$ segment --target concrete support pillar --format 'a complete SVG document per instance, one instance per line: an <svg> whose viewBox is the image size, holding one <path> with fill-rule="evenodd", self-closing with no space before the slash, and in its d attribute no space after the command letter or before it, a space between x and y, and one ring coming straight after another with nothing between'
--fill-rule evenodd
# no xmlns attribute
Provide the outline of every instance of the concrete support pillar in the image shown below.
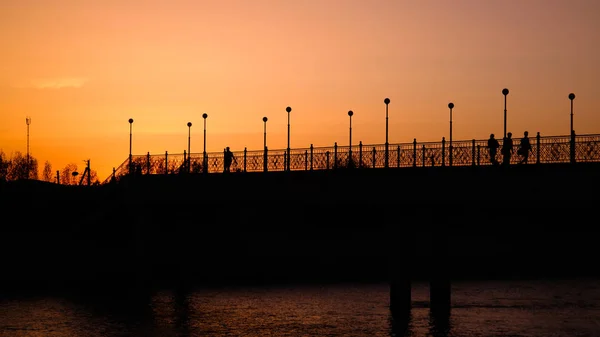
<svg viewBox="0 0 600 337"><path fill-rule="evenodd" d="M432 312L436 312L442 314L449 313L451 306L451 284L449 272L449 249L448 244L449 239L446 233L440 232L436 232L432 234L432 250L430 288L430 308Z"/></svg>
<svg viewBox="0 0 600 337"><path fill-rule="evenodd" d="M408 233L402 233L400 237L396 235L388 235L389 240L388 243L389 251L388 256L389 260L388 264L390 279L390 310L393 316L406 318L405 317L410 314L412 303L411 274L411 250L412 241Z"/></svg>

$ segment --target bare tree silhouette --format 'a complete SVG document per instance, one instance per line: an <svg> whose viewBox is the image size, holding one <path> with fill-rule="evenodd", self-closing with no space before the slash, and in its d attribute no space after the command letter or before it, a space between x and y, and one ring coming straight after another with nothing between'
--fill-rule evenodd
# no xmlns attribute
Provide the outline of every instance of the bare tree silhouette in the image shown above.
<svg viewBox="0 0 600 337"><path fill-rule="evenodd" d="M50 162L46 160L42 174L42 177L43 181L50 182L52 182L54 179L53 173L52 166Z"/></svg>
<svg viewBox="0 0 600 337"><path fill-rule="evenodd" d="M68 163L61 171L60 178L61 183L65 185L73 185L77 184L77 177L73 176L72 174L73 172L77 172L77 164L73 163Z"/></svg>
<svg viewBox="0 0 600 337"><path fill-rule="evenodd" d="M90 176L90 180L92 184L96 185L100 184L100 182L98 176L97 171L90 169L90 173L89 171Z"/></svg>
<svg viewBox="0 0 600 337"><path fill-rule="evenodd" d="M27 162L27 157L23 155L20 151L16 151L10 159L6 160L6 158L3 154L2 165L2 170L4 175L4 179L8 181L18 180L23 179L38 179L38 164L37 159L31 156L29 158L29 166Z"/></svg>
<svg viewBox="0 0 600 337"><path fill-rule="evenodd" d="M4 152L1 149L0 151L0 180L5 181L7 180L8 169L9 165L9 161L6 156Z"/></svg>

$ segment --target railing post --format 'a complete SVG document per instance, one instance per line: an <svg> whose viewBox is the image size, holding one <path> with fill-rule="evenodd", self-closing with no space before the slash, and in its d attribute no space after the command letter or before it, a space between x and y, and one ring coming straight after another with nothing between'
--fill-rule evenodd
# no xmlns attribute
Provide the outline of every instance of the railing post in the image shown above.
<svg viewBox="0 0 600 337"><path fill-rule="evenodd" d="M264 153L263 166L263 171L266 172L268 171L268 147L265 146Z"/></svg>
<svg viewBox="0 0 600 337"><path fill-rule="evenodd" d="M112 172L113 179L116 179L116 169L117 168L113 167L113 174ZM59 171L57 171L57 185L59 182Z"/></svg>
<svg viewBox="0 0 600 337"><path fill-rule="evenodd" d="M164 174L167 175L168 173L168 151L165 151L165 167Z"/></svg>
<svg viewBox="0 0 600 337"><path fill-rule="evenodd" d="M204 158L203 156L203 161L205 162L206 166L206 167L204 172L208 174L210 171L210 167L209 162L210 158L208 153L207 152Z"/></svg>
<svg viewBox="0 0 600 337"><path fill-rule="evenodd" d="M329 170L330 166L330 152L328 151L326 151L326 169Z"/></svg>
<svg viewBox="0 0 600 337"><path fill-rule="evenodd" d="M445 146L446 140L445 142L445 137L442 137L442 161L441 166L445 166Z"/></svg>
<svg viewBox="0 0 600 337"><path fill-rule="evenodd" d="M308 152L309 151L305 150L305 171L308 170Z"/></svg>
<svg viewBox="0 0 600 337"><path fill-rule="evenodd" d="M540 157L541 139L540 132L537 132L536 139L536 164L540 164Z"/></svg>
<svg viewBox="0 0 600 337"><path fill-rule="evenodd" d="M400 159L401 149L399 144L397 147L397 166L399 169L400 165Z"/></svg>
<svg viewBox="0 0 600 337"><path fill-rule="evenodd" d="M335 142L334 145L334 161L333 168L336 169L337 167L337 151L338 145L337 147L337 142Z"/></svg>
<svg viewBox="0 0 600 337"><path fill-rule="evenodd" d="M310 169L312 172L313 168L313 160L314 148L312 143L310 146Z"/></svg>
<svg viewBox="0 0 600 337"><path fill-rule="evenodd" d="M150 152L148 152L147 155L147 173L149 176L151 167L150 162Z"/></svg>
<svg viewBox="0 0 600 337"><path fill-rule="evenodd" d="M243 154L243 166L244 172L247 172L247 149L245 146Z"/></svg>
<svg viewBox="0 0 600 337"><path fill-rule="evenodd" d="M426 165L426 148L424 143L422 146L422 166L425 167Z"/></svg>
<svg viewBox="0 0 600 337"><path fill-rule="evenodd" d="M474 166L476 165L476 155L475 151L476 147L476 141L474 138L472 141L472 166ZM478 160L477 160L478 163L480 161Z"/></svg>
<svg viewBox="0 0 600 337"><path fill-rule="evenodd" d="M413 143L413 167L416 167L417 165L417 143L416 138L414 138Z"/></svg>
<svg viewBox="0 0 600 337"><path fill-rule="evenodd" d="M372 167L375 168L376 166L376 149L377 148L373 147L372 152Z"/></svg>
<svg viewBox="0 0 600 337"><path fill-rule="evenodd" d="M478 144L477 147L477 166L480 166L481 165L480 160L480 151L481 145Z"/></svg>
<svg viewBox="0 0 600 337"><path fill-rule="evenodd" d="M576 135L574 130L571 130L570 141L570 163L572 163L572 164L576 162L576 154L575 149L576 151L575 143Z"/></svg>
<svg viewBox="0 0 600 337"><path fill-rule="evenodd" d="M183 162L181 166L179 168L179 172L177 173L181 173L182 171L180 170L185 169L185 167L187 163L187 154L185 148L183 151Z"/></svg>
<svg viewBox="0 0 600 337"><path fill-rule="evenodd" d="M362 157L363 147L362 141L359 141L359 168L362 168L363 166L363 161Z"/></svg>

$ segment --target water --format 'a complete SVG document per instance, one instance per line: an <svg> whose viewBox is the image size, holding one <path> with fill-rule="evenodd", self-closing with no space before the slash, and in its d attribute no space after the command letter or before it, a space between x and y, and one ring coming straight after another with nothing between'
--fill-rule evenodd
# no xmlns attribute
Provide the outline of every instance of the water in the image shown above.
<svg viewBox="0 0 600 337"><path fill-rule="evenodd" d="M4 295L0 300L0 337L45 337L129 336L160 337L231 336L478 336L600 336L600 280L536 281L457 282L453 284L453 308L448 319L430 317L427 283L413 284L413 307L409 321L403 321L400 317L392 318L389 309L389 288L387 284L347 284L196 289L183 292L166 289L152 292L146 296L129 294L79 295L74 294L32 295Z"/></svg>

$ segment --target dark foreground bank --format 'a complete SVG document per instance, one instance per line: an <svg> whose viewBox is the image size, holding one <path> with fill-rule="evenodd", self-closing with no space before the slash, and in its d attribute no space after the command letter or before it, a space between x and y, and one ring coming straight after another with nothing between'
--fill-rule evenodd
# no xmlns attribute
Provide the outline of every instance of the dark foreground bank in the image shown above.
<svg viewBox="0 0 600 337"><path fill-rule="evenodd" d="M4 244L0 247L3 287L65 287L101 284L120 287L125 285L191 283L208 285L250 283L380 281L388 279L391 270L399 269L417 279L429 277L435 257L433 236L443 236L448 246L445 263L452 278L459 279L563 277L597 275L593 255L597 242L592 225L595 218L595 200L588 192L599 188L598 165L530 167L485 168L369 170L251 174L129 177L115 184L91 187L67 186L28 181L0 185L0 204L5 215L1 225Z"/></svg>

